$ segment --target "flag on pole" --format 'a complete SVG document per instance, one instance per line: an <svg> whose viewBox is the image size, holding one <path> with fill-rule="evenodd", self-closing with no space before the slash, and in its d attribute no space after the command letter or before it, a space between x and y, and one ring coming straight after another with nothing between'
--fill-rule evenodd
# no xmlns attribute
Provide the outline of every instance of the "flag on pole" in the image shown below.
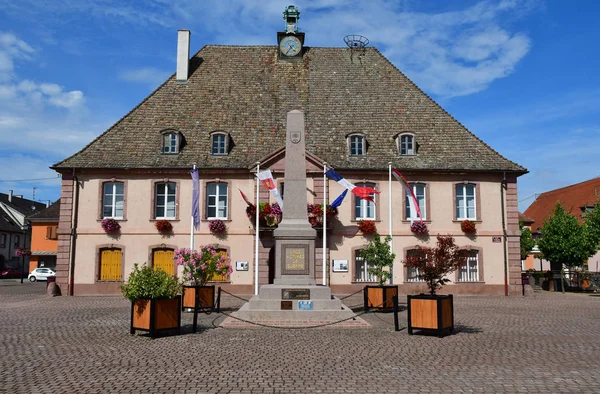
<svg viewBox="0 0 600 394"><path fill-rule="evenodd" d="M239 190L242 197L246 203L250 206L254 205L249 201L249 200L245 194L240 190L242 189L237 189Z"/></svg>
<svg viewBox="0 0 600 394"><path fill-rule="evenodd" d="M191 216L192 216L194 227L197 231L198 230L200 222L199 199L199 172L197 168L193 168L190 172L193 182L192 208Z"/></svg>
<svg viewBox="0 0 600 394"><path fill-rule="evenodd" d="M332 208L336 208L339 207L342 203L347 194L348 190L349 189L344 190L330 205Z"/></svg>
<svg viewBox="0 0 600 394"><path fill-rule="evenodd" d="M407 181L397 169L392 169L392 173L394 176L401 184L404 188L408 197L409 204L410 210L410 218L408 219L412 219L415 217L414 213L418 214L419 220L422 220L422 216L418 202L418 201L414 193L413 188L409 185Z"/></svg>
<svg viewBox="0 0 600 394"><path fill-rule="evenodd" d="M373 194L379 194L379 192L372 188L368 187L356 186L342 177L332 168L325 172L327 176L337 182L348 190L349 190L358 197L369 201L374 202L370 195Z"/></svg>
<svg viewBox="0 0 600 394"><path fill-rule="evenodd" d="M258 178L265 187L269 190L276 200L282 210L283 210L283 200L280 194L275 185L275 182L273 178L272 174L270 170L266 170L258 173L257 176Z"/></svg>

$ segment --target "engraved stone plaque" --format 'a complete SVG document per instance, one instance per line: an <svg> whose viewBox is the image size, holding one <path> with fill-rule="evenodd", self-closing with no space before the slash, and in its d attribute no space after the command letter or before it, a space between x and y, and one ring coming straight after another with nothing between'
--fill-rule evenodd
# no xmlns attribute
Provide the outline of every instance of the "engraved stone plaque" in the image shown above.
<svg viewBox="0 0 600 394"><path fill-rule="evenodd" d="M307 261L308 257L308 245L282 245L282 256L281 266L283 275L305 275L309 274L309 266Z"/></svg>
<svg viewBox="0 0 600 394"><path fill-rule="evenodd" d="M281 301L281 310L292 310L292 301Z"/></svg>
<svg viewBox="0 0 600 394"><path fill-rule="evenodd" d="M309 300L310 298L310 289L282 289L282 299L287 300Z"/></svg>

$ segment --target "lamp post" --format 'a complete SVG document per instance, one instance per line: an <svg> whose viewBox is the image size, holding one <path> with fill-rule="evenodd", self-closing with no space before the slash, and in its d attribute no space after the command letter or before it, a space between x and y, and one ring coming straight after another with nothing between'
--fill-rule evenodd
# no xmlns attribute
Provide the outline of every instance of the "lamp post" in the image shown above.
<svg viewBox="0 0 600 394"><path fill-rule="evenodd" d="M21 229L23 230L24 237L23 248L24 249L26 249L27 239L27 235L29 228L29 223L26 221L24 221L24 224ZM21 279L21 284L23 284L24 271L25 265L25 257L26 253L21 254L21 275L20 281Z"/></svg>

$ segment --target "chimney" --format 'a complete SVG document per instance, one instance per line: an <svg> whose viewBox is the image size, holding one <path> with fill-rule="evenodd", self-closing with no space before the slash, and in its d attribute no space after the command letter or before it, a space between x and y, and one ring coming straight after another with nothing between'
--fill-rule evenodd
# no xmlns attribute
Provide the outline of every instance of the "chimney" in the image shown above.
<svg viewBox="0 0 600 394"><path fill-rule="evenodd" d="M189 30L178 30L177 53L177 60L176 81L179 83L187 83L189 72L190 46L190 36L191 34Z"/></svg>
<svg viewBox="0 0 600 394"><path fill-rule="evenodd" d="M46 200L46 207L47 209L50 205L51 200L50 202L50 200Z"/></svg>
<svg viewBox="0 0 600 394"><path fill-rule="evenodd" d="M8 201L11 202L12 202L13 192L13 190L9 190L8 197Z"/></svg>

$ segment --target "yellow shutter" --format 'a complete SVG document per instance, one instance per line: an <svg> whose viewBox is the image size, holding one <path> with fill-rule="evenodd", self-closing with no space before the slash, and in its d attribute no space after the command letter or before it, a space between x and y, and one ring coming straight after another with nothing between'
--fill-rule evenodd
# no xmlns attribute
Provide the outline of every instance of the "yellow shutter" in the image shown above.
<svg viewBox="0 0 600 394"><path fill-rule="evenodd" d="M226 275L219 275L215 274L208 280L215 281L227 281L228 279ZM224 249L219 249L215 252L217 252L217 254L227 257L227 251Z"/></svg>
<svg viewBox="0 0 600 394"><path fill-rule="evenodd" d="M166 250L154 250L153 257L153 266L156 271L160 269L166 272L170 275L172 275L175 273L173 257L174 253L173 250Z"/></svg>
<svg viewBox="0 0 600 394"><path fill-rule="evenodd" d="M100 280L121 280L121 269L122 253L120 249L104 249L101 253Z"/></svg>

